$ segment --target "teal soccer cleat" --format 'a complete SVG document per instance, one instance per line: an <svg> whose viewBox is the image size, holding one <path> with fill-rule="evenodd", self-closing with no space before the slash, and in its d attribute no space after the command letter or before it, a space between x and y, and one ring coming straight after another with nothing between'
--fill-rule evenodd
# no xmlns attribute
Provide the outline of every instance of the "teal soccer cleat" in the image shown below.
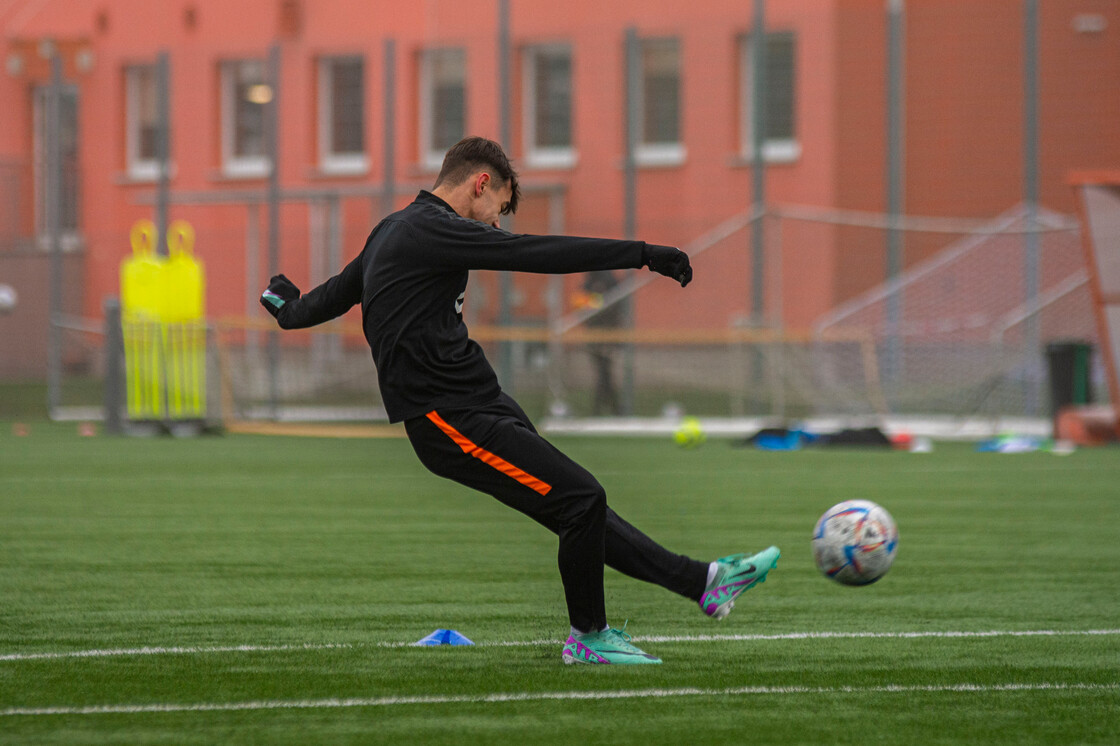
<svg viewBox="0 0 1120 746"><path fill-rule="evenodd" d="M641 650L630 642L631 636L625 633L625 624L622 630L610 628L604 631L577 635L570 635L562 651L562 659L565 664L581 663L586 664L662 664L660 659Z"/></svg>
<svg viewBox="0 0 1120 746"><path fill-rule="evenodd" d="M699 601L699 606L706 615L718 619L724 619L734 606L734 600L744 591L765 581L768 572L776 567L780 552L777 547L772 546L750 557L743 554L732 555L717 560L718 569L713 580L709 583Z"/></svg>

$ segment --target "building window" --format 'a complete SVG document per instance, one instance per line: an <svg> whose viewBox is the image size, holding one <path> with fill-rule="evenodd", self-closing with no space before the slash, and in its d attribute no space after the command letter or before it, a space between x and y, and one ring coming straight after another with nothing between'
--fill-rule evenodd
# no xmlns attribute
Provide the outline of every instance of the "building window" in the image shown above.
<svg viewBox="0 0 1120 746"><path fill-rule="evenodd" d="M465 49L454 48L424 51L421 56L420 82L421 86L421 158L423 166L438 171L448 149L464 137L466 129L466 90Z"/></svg>
<svg viewBox="0 0 1120 746"><path fill-rule="evenodd" d="M325 173L365 173L369 168L365 131L365 76L363 59L355 57L333 57L321 59L319 63L319 112L318 127L320 167Z"/></svg>
<svg viewBox="0 0 1120 746"><path fill-rule="evenodd" d="M555 45L528 48L525 52L523 69L524 135L526 146L526 160L529 166L545 168L566 168L574 166L576 158L573 146L572 127L572 56L570 46Z"/></svg>
<svg viewBox="0 0 1120 746"><path fill-rule="evenodd" d="M49 133L51 129L48 115L51 91L49 86L37 86L33 92L34 141L33 156L35 187L35 218L41 246L48 249L48 211L53 202L64 249L71 249L77 245L80 216L80 155L79 151L78 90L76 86L64 85L59 92L58 128L61 181L52 188L48 156Z"/></svg>
<svg viewBox="0 0 1120 746"><path fill-rule="evenodd" d="M644 39L640 43L641 85L638 93L639 133L636 160L641 165L675 165L684 161L685 151L681 136L681 103L680 44L678 39L667 38L663 39Z"/></svg>
<svg viewBox="0 0 1120 746"><path fill-rule="evenodd" d="M800 146L796 133L795 107L796 39L792 32L776 32L766 34L765 65L766 83L764 109L765 122L763 155L766 161L793 161L800 157ZM744 158L753 159L753 84L754 74L752 37L748 35L741 43L740 126L741 143L740 152Z"/></svg>
<svg viewBox="0 0 1120 746"><path fill-rule="evenodd" d="M272 90L267 81L266 64L261 60L240 60L221 64L221 122L222 170L224 175L232 177L263 177L269 174L265 126L266 106L272 99Z"/></svg>
<svg viewBox="0 0 1120 746"><path fill-rule="evenodd" d="M126 101L126 170L130 178L140 180L154 180L159 177L158 144L159 129L158 114L157 67L153 65L143 65L125 68Z"/></svg>

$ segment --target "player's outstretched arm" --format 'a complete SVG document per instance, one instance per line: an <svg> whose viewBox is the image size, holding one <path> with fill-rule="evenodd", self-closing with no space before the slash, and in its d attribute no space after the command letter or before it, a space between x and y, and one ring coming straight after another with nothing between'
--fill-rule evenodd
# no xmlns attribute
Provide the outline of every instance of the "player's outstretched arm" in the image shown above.
<svg viewBox="0 0 1120 746"><path fill-rule="evenodd" d="M643 249L642 264L652 271L680 282L681 287L685 287L692 279L692 270L688 255L675 247L651 244L646 244Z"/></svg>
<svg viewBox="0 0 1120 746"><path fill-rule="evenodd" d="M685 286L693 278L688 255L674 247L629 240L553 235L516 234L476 221L455 216L449 220L432 221L425 226L410 255L415 261L434 266L443 266L472 270L521 271L554 274L648 267L655 272L673 278Z"/></svg>

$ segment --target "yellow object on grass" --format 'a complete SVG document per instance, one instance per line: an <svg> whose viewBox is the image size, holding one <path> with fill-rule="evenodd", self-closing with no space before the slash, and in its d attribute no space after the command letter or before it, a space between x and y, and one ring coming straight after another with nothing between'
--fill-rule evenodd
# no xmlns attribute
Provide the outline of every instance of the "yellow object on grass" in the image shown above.
<svg viewBox="0 0 1120 746"><path fill-rule="evenodd" d="M674 437L675 442L682 447L687 448L694 448L703 444L706 440L706 435L699 420L694 417L685 417L675 432Z"/></svg>
<svg viewBox="0 0 1120 746"><path fill-rule="evenodd" d="M167 259L156 254L157 230L150 220L141 220L134 225L130 235L133 254L121 263L122 324L125 347L128 415L132 420L173 419L202 419L205 415L206 336L204 318L205 279L202 264L193 256L194 230L186 221L175 221L169 228Z"/></svg>

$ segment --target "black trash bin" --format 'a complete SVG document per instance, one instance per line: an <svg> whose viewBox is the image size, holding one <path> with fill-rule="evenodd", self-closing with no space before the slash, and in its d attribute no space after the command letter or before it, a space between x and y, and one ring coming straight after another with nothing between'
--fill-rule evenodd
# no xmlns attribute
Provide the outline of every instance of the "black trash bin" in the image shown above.
<svg viewBox="0 0 1120 746"><path fill-rule="evenodd" d="M1090 373L1093 348L1089 342L1078 340L1065 340L1047 344L1046 349L1050 388L1051 414L1056 423L1057 415L1064 407L1086 405L1092 403L1091 373Z"/></svg>

